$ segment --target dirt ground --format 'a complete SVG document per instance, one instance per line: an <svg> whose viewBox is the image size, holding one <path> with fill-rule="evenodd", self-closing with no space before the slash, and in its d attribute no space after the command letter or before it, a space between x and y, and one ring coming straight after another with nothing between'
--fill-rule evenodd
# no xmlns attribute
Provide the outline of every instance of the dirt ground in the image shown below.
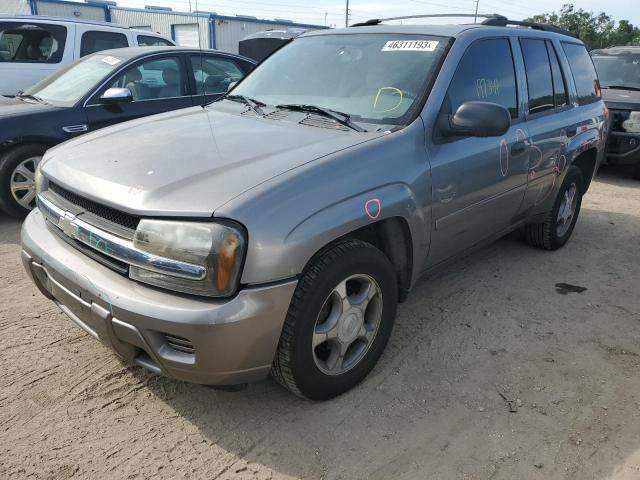
<svg viewBox="0 0 640 480"><path fill-rule="evenodd" d="M27 478L358 479L639 479L640 467L640 184L613 170L602 171L586 198L573 238L565 248L553 253L534 250L510 236L476 253L433 278L421 281L399 310L395 329L384 356L367 380L355 390L327 403L314 403L296 399L270 380L234 394L165 379L121 363L109 350L74 326L55 306L40 295L23 272L19 259L19 222L0 216L0 478Z"/></svg>

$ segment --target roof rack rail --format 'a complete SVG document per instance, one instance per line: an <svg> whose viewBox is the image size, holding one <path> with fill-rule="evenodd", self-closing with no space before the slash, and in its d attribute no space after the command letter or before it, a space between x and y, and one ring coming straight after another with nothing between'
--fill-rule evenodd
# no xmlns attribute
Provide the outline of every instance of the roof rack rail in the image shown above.
<svg viewBox="0 0 640 480"><path fill-rule="evenodd" d="M350 26L352 27L377 25L385 21L412 19L421 18L441 18L454 17L477 18L477 17L489 19L496 18L507 18L497 14L456 14L437 14L417 15L393 17L378 19L370 19L364 22L356 23Z"/></svg>
<svg viewBox="0 0 640 480"><path fill-rule="evenodd" d="M538 30L562 34L573 37L574 35L569 31L548 23L542 23L523 21L511 20L506 17L499 15L486 19L480 23L489 26L506 26L511 25L527 27Z"/></svg>

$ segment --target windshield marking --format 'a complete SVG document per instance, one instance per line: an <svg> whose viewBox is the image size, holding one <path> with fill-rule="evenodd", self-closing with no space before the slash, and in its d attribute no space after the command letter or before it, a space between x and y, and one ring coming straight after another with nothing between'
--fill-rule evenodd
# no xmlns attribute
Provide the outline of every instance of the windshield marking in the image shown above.
<svg viewBox="0 0 640 480"><path fill-rule="evenodd" d="M438 47L439 41L411 40L393 40L386 42L381 51L414 51L433 52Z"/></svg>

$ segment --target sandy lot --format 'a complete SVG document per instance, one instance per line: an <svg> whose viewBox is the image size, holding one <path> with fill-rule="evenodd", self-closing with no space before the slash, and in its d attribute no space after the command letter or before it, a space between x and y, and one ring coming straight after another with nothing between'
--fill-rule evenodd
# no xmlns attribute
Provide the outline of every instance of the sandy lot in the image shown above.
<svg viewBox="0 0 640 480"><path fill-rule="evenodd" d="M420 282L400 311L389 346L372 375L354 391L327 403L311 403L294 398L270 380L235 394L153 376L140 368L125 366L107 349L80 330L39 294L23 272L19 259L19 222L0 216L0 478L134 478L281 479L286 478L365 479L640 479L640 184L614 171L602 171L584 202L581 217L570 243L561 251L550 253L536 250L507 237L434 277ZM567 292L558 282L586 288L582 293Z"/></svg>

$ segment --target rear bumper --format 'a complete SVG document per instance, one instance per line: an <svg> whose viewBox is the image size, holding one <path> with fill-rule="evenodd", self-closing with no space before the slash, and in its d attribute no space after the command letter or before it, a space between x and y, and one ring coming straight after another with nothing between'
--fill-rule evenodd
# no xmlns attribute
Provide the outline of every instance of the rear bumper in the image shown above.
<svg viewBox="0 0 640 480"><path fill-rule="evenodd" d="M54 302L82 329L111 348L124 359L166 376L195 383L218 385L245 383L263 379L269 372L289 304L298 281L289 281L270 286L242 289L234 298L221 300L198 298L167 292L137 283L115 272L84 255L50 232L41 213L36 209L26 219L22 228L22 260L26 271L43 294ZM171 337L179 337L187 341L194 354L172 347Z"/></svg>

